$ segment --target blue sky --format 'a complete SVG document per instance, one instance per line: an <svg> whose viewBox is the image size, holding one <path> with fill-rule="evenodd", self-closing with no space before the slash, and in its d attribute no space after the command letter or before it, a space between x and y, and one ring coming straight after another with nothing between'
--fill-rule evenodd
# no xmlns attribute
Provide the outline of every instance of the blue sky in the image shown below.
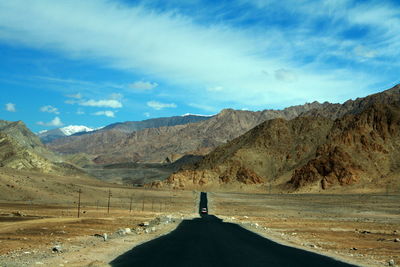
<svg viewBox="0 0 400 267"><path fill-rule="evenodd" d="M0 118L7 120L23 120L34 131L74 124L97 127L120 121L136 120L189 113L210 115L226 108L255 110L278 109L315 100L320 101L340 102L384 90L400 82L400 5L398 1L370 1L330 0L321 1L295 0L280 1L260 0L203 1L197 0L178 1L80 0L59 1L47 0L28 1L20 0L0 0Z"/></svg>

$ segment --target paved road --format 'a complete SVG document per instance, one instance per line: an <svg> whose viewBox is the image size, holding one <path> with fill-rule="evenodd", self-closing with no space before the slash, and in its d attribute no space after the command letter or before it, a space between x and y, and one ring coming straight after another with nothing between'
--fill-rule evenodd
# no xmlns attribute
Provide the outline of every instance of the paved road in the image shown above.
<svg viewBox="0 0 400 267"><path fill-rule="evenodd" d="M201 218L197 218L192 220L184 220L174 231L169 234L138 246L126 253L120 256L110 263L113 266L181 266L188 267L205 266L209 267L216 266L244 266L248 267L267 266L275 267L282 266L305 266L310 267L314 266L337 267L354 266L336 261L330 258L309 252L281 245L260 236L243 228L236 224L222 222L222 220L212 215L202 215ZM201 197L199 211L204 207L208 208L206 193L201 193Z"/></svg>

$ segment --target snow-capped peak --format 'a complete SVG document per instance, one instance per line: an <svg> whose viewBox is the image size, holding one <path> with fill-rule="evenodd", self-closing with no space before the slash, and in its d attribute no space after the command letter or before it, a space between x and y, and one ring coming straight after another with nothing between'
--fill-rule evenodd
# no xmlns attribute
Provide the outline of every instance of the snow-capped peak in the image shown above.
<svg viewBox="0 0 400 267"><path fill-rule="evenodd" d="M64 134L68 136L72 135L76 133L85 132L89 132L95 130L86 126L80 125L69 125L71 126L67 126L59 129L61 130Z"/></svg>

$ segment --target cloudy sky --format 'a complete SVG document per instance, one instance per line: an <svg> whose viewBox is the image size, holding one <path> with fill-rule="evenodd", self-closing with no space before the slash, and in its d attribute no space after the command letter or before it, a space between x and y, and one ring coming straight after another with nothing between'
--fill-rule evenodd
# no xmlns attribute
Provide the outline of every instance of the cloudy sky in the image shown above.
<svg viewBox="0 0 400 267"><path fill-rule="evenodd" d="M25 121L32 130L36 131L74 124L98 127L118 121L136 120L189 113L202 114L214 114L225 108L257 110L282 108L292 105L315 101L341 102L384 90L400 82L400 5L398 1L304 0L273 1L269 0L185 0L148 0L144 1L124 0L67 0L63 1L43 0L0 0L0 119Z"/></svg>

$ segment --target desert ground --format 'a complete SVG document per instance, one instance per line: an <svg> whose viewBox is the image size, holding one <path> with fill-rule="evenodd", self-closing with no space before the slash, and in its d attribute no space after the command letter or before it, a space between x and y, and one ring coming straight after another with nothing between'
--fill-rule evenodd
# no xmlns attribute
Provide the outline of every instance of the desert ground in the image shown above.
<svg viewBox="0 0 400 267"><path fill-rule="evenodd" d="M19 171L2 168L0 172L0 266L104 266L118 256L135 246L169 232L176 228L182 219L190 219L197 216L199 191L178 191L137 188L107 183L86 176L75 176L67 177ZM214 214L225 221L237 223L248 229L277 242L327 255L348 262L362 266L386 266L391 259L396 263L400 262L400 241L400 220L400 194L391 192L376 194L269 194L254 193L209 192L208 197L210 214ZM81 207L78 219L79 188L81 192ZM108 213L108 197L110 191L110 210ZM130 229L131 233L125 231L126 227ZM104 242L104 233L108 235Z"/></svg>
<svg viewBox="0 0 400 267"><path fill-rule="evenodd" d="M353 194L321 195L303 194L299 195L291 194L252 194L230 193L209 193L210 212L226 221L235 222L276 242L330 256L340 260L362 266L388 266L391 259L399 265L400 259L400 194Z"/></svg>
<svg viewBox="0 0 400 267"><path fill-rule="evenodd" d="M194 217L197 212L198 193L190 191L169 191L135 188L102 182L86 176L59 176L1 168L0 176L0 266L94 266L103 266L119 255L130 249L135 245L152 239L164 233L172 231L182 219ZM80 199L80 212L78 217L79 190L81 190ZM108 196L111 191L109 213L108 211ZM104 233L107 233L107 241L104 241Z"/></svg>

